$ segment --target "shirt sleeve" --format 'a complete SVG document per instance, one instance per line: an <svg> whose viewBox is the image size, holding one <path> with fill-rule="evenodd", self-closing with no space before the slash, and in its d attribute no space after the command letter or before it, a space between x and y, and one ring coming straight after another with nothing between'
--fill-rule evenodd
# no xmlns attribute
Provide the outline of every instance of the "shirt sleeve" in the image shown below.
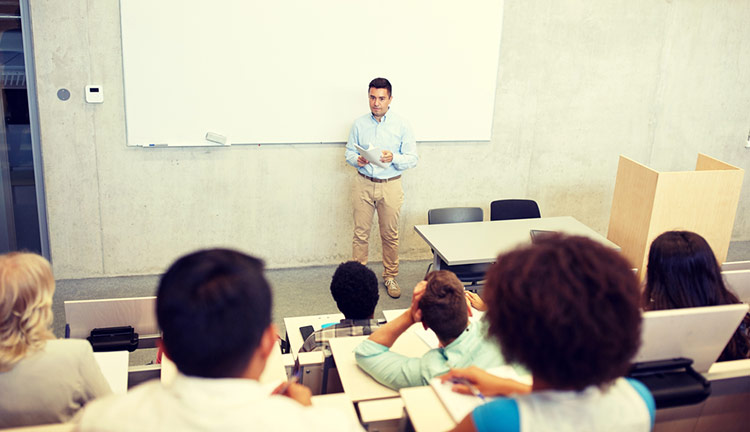
<svg viewBox="0 0 750 432"><path fill-rule="evenodd" d="M347 163L356 168L359 168L357 161L359 153L354 146L355 143L359 145L359 132L356 123L352 126L346 146L345 157Z"/></svg>
<svg viewBox="0 0 750 432"><path fill-rule="evenodd" d="M395 168L402 171L407 169L416 167L418 160L418 156L415 137L411 128L407 123L404 123L402 130L401 144L398 152L393 154L393 164Z"/></svg>
<svg viewBox="0 0 750 432"><path fill-rule="evenodd" d="M319 331L315 331L306 339L301 347L300 346L299 352L310 352L322 349L322 343L318 343L318 339Z"/></svg>
<svg viewBox="0 0 750 432"><path fill-rule="evenodd" d="M471 414L474 425L477 432L484 432L488 431L499 432L520 432L520 418L517 404L515 400L506 398L502 398L479 406Z"/></svg>
<svg viewBox="0 0 750 432"><path fill-rule="evenodd" d="M367 373L372 376L375 380L388 387L396 390L402 388L428 384L422 377L422 358L415 358L407 357L397 353L392 352L389 348L367 339L357 346L354 351L357 364Z"/></svg>
<svg viewBox="0 0 750 432"><path fill-rule="evenodd" d="M649 389L641 382L635 379L630 378L626 378L629 383L643 399L647 407L650 416L651 424L652 430L655 423L655 413L656 409L655 405L655 401Z"/></svg>

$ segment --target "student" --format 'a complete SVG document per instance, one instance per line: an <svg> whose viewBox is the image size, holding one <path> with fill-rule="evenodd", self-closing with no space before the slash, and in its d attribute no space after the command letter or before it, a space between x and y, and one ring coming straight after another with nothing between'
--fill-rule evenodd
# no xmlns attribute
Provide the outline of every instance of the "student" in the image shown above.
<svg viewBox="0 0 750 432"><path fill-rule="evenodd" d="M500 344L507 360L519 363L531 372L534 381L530 393L519 392L514 381L496 377L476 368L453 370L442 380L466 379L486 396L509 395L479 406L456 426L455 431L648 431L653 427L655 411L654 399L642 383L623 377L639 347L641 322L638 282L625 259L617 252L587 238L549 235L530 246L501 255L488 271L484 292L490 333ZM454 389L465 392L467 387L458 383Z"/></svg>
<svg viewBox="0 0 750 432"><path fill-rule="evenodd" d="M55 339L49 328L53 319L52 306L55 284L49 262L41 256L31 253L11 252L0 257L0 428L15 427L65 422L71 419L77 411L94 398L112 393L94 357L91 345L85 340Z"/></svg>
<svg viewBox="0 0 750 432"><path fill-rule="evenodd" d="M260 260L232 250L216 249L195 252L177 260L160 280L157 296L157 318L162 333L163 353L174 362L179 372L169 387L152 380L124 394L98 400L86 407L80 420L80 430L165 430L188 431L213 430L286 430L290 431L361 430L361 426L343 413L311 408L311 392L300 384L291 384L282 395L271 394L271 390L257 382L272 351L278 348L276 328L271 322L272 295ZM280 385L273 393L282 391Z"/></svg>
<svg viewBox="0 0 750 432"><path fill-rule="evenodd" d="M306 352L323 350L327 357L331 355L330 351L329 340L336 337L370 335L379 325L379 321L373 319L375 308L379 298L378 281L374 272L365 266L355 261L349 261L339 265L334 274L330 286L330 290L339 310L344 314L345 318L338 323L312 333L306 340L299 352Z"/></svg>
<svg viewBox="0 0 750 432"><path fill-rule="evenodd" d="M646 285L643 294L643 306L645 310L657 310L709 306L733 304L740 303L739 299L725 287L720 267L712 250L704 238L698 234L686 231L668 231L657 237L651 244L647 267ZM724 361L748 358L750 354L750 314L744 318L717 361Z"/></svg>
<svg viewBox="0 0 750 432"><path fill-rule="evenodd" d="M505 363L496 344L486 339L486 327L482 322L470 323L469 318L471 311L464 293L464 286L451 271L436 271L428 274L425 281L421 282L415 287L410 308L394 320L383 325L355 349L355 355L358 365L380 383L394 389L428 384L431 378L445 373L452 367L465 367L476 365L484 368L499 366ZM390 348L399 336L416 322L421 322L426 329L433 329L441 345L429 351L422 358L411 358L392 352Z"/></svg>

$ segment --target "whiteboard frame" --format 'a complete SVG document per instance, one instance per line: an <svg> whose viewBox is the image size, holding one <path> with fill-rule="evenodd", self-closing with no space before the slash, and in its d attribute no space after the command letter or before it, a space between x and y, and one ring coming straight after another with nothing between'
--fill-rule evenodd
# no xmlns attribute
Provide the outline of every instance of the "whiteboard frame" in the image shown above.
<svg viewBox="0 0 750 432"><path fill-rule="evenodd" d="M474 142L491 140L502 30L503 0L479 0L470 6L445 0L381 1L376 4L343 0L324 0L314 3L304 0L287 0L283 4L225 0L209 7L197 0L120 0L121 34L127 146L222 146L204 140L207 131L226 136L229 144L345 143L353 120L367 113L367 83L377 75L391 79L394 99L391 108L411 123L419 142ZM253 44L263 65L252 70L264 88L249 83L238 70L248 67L246 53L249 40L264 40L267 45ZM313 40L303 46L326 46L310 55L328 57L321 60L311 57L302 49L289 52L286 59L275 58L308 38ZM264 16L243 26L239 22L262 8ZM263 103L240 103L246 93L256 95ZM211 70L210 82L197 82L205 70ZM323 72L314 75L319 60L327 66ZM319 10L314 27L304 27ZM304 82L323 82L318 88Z"/></svg>

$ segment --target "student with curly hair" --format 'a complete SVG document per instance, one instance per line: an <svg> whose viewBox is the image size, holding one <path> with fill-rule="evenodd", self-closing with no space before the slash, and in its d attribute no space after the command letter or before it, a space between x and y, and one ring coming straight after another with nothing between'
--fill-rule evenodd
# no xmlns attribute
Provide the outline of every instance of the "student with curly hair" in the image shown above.
<svg viewBox="0 0 750 432"><path fill-rule="evenodd" d="M490 334L496 338L507 360L525 366L533 376L532 392L524 394L514 389L515 382L491 375L477 368L450 371L443 379L463 378L474 384L485 395L504 396L478 407L456 426L457 431L523 431L544 430L569 431L648 431L653 427L655 411L654 399L644 385L637 381L623 378L640 344L641 319L638 282L625 259L617 252L587 238L550 235L532 245L501 255L488 271L485 290ZM456 391L466 391L466 386L456 385Z"/></svg>
<svg viewBox="0 0 750 432"><path fill-rule="evenodd" d="M375 308L379 299L378 282L377 277L373 271L356 261L349 261L339 265L334 273L330 286L330 290L339 310L343 313L345 318L338 323L316 331L309 335L299 352L306 352L323 350L326 356L331 356L329 340L336 337L369 335L378 328L380 324L378 320L373 319Z"/></svg>
<svg viewBox="0 0 750 432"><path fill-rule="evenodd" d="M13 252L0 256L0 393L0 428L63 422L70 420L79 409L94 398L111 393L110 388L94 358L91 346L86 340L55 339L49 328L53 319L52 304L55 286L49 262L41 256L31 253Z"/></svg>
<svg viewBox="0 0 750 432"><path fill-rule="evenodd" d="M658 310L736 304L741 303L737 296L727 289L722 278L720 266L711 248L705 239L697 233L686 231L668 231L657 237L651 244L647 267L646 285L643 295L643 306L645 310ZM747 315L719 357L718 362L748 358L750 354L750 315Z"/></svg>

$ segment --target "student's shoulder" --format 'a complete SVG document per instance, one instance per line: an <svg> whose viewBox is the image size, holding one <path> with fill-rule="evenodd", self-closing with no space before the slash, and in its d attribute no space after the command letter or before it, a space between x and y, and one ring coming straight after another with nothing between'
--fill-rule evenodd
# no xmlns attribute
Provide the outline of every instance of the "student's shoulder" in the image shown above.
<svg viewBox="0 0 750 432"><path fill-rule="evenodd" d="M83 339L53 339L46 342L45 350L51 352L94 352L89 342Z"/></svg>
<svg viewBox="0 0 750 432"><path fill-rule="evenodd" d="M43 350L45 354L45 361L58 361L69 365L84 360L93 361L93 351L91 346L88 341L77 339L56 339L47 341Z"/></svg>
<svg viewBox="0 0 750 432"><path fill-rule="evenodd" d="M149 416L150 412L158 406L159 394L164 391L160 381L155 380L140 385L130 390L125 394L114 394L96 399L88 403L78 418L80 425L80 430L105 430L124 420L131 419L135 416ZM126 415L122 413L130 413Z"/></svg>
<svg viewBox="0 0 750 432"><path fill-rule="evenodd" d="M509 432L515 432L520 431L520 416L517 403L514 399L508 398L501 398L479 406L470 414L474 423L475 427L478 432L488 431Z"/></svg>

